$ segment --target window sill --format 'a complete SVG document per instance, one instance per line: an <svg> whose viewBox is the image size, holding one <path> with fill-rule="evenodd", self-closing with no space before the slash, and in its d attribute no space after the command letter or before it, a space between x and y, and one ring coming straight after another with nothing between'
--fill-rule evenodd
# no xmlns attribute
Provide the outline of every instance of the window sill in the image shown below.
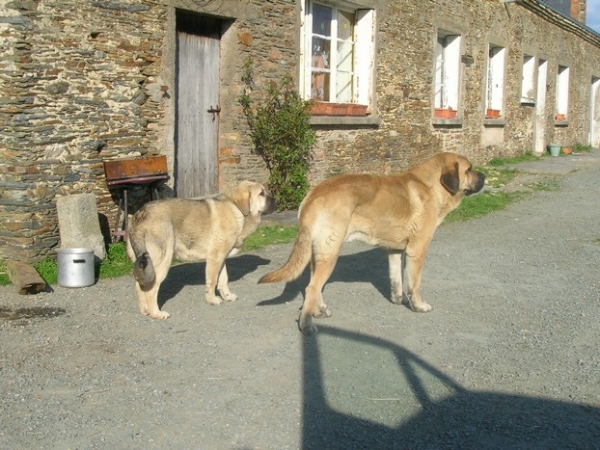
<svg viewBox="0 0 600 450"><path fill-rule="evenodd" d="M314 115L310 118L310 125L314 126L331 128L336 127L371 127L376 128L383 122L379 116L373 114L366 116L336 116Z"/></svg>
<svg viewBox="0 0 600 450"><path fill-rule="evenodd" d="M570 124L571 123L567 120L555 120L554 125L556 127L568 127Z"/></svg>
<svg viewBox="0 0 600 450"><path fill-rule="evenodd" d="M506 121L502 118L485 118L483 122L484 127L490 127L488 128L499 127L503 127L506 125Z"/></svg>
<svg viewBox="0 0 600 450"><path fill-rule="evenodd" d="M463 123L463 122L462 118L460 118L446 119L437 117L433 117L432 120L432 124L434 127L443 128L462 127Z"/></svg>

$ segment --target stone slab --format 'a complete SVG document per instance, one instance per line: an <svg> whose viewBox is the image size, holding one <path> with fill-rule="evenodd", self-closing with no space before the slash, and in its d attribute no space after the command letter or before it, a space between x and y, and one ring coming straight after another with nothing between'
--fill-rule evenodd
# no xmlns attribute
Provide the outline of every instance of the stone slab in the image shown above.
<svg viewBox="0 0 600 450"><path fill-rule="evenodd" d="M95 195L86 193L57 197L57 208L61 248L90 248L94 250L94 255L103 260L106 255L106 251L104 237L101 233Z"/></svg>

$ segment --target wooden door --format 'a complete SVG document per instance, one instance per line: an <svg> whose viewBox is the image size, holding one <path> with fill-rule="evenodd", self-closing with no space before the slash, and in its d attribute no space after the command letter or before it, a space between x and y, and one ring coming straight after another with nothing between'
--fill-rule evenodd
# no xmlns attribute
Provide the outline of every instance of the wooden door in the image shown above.
<svg viewBox="0 0 600 450"><path fill-rule="evenodd" d="M219 107L219 67L220 27L217 19L189 14L177 14L177 81L175 183L175 189L178 197L189 198L217 193L218 165L217 155L218 149Z"/></svg>

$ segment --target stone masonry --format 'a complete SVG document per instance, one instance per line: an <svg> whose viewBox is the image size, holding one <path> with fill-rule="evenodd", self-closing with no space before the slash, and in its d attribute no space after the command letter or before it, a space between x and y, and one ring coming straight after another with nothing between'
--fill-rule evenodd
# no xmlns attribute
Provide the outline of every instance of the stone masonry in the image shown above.
<svg viewBox="0 0 600 450"><path fill-rule="evenodd" d="M210 15L223 19L220 63L219 186L224 189L242 179L268 180L263 161L254 153L238 99L243 64L249 56L254 62L257 95L269 83L289 74L298 75L300 0L0 0L0 259L31 262L55 253L59 243L56 198L85 192L95 194L104 232L108 234L117 210L115 199L106 188L102 160L151 154L165 154L172 169L175 152L175 19L177 9ZM457 151L481 164L493 156L519 154L533 149L532 107L519 103L523 51L549 62L546 141L568 145L587 144L590 131L590 84L593 77L600 78L600 36L532 0L507 3L497 0L355 0L377 10L376 98L370 123L339 123L334 120L313 120L319 135L310 176L313 184L335 173L366 171L380 173L401 170L441 150ZM438 27L456 30L464 37L461 122L443 127L432 122L433 45ZM493 40L508 48L504 121L500 126L488 127L483 121L486 45ZM556 127L553 122L556 65L570 66L569 122Z"/></svg>

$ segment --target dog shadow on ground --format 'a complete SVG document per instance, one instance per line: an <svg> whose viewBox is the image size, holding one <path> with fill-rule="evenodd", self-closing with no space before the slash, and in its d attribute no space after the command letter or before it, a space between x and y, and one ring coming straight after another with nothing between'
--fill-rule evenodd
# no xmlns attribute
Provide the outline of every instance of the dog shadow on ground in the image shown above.
<svg viewBox="0 0 600 450"><path fill-rule="evenodd" d="M338 450L353 448L376 449L485 449L600 448L598 441L600 434L600 409L594 406L541 398L486 391L470 391L420 357L394 342L364 334L321 325L317 335L303 338L303 448ZM336 360L336 370L331 372L331 364L326 360L332 355L325 349L338 346L351 347L353 354L361 355L363 365L368 364L369 355L373 356L374 366L379 365L377 377L378 391L389 393L387 398L368 398L369 387L348 381L351 396L358 397L360 401L348 402L343 392L326 390L333 377L339 377L340 361ZM394 417L396 411L414 407L415 400L421 411L406 420L392 425L379 422L377 418ZM344 376L351 377L351 372L358 370L355 360L350 359ZM366 408L373 410L370 414L359 413ZM379 359L381 354L385 355L384 363Z"/></svg>
<svg viewBox="0 0 600 450"><path fill-rule="evenodd" d="M389 278L389 270L387 253L383 250L379 248L374 248L362 252L345 255L341 255L332 274L327 283L346 282L358 282L371 283L380 293L384 297L390 302L391 296L391 290ZM281 294L277 297L259 302L258 306L264 306L282 304L296 299L299 294L303 295L304 291L310 280L310 272L307 266L299 278L286 284Z"/></svg>
<svg viewBox="0 0 600 450"><path fill-rule="evenodd" d="M196 262L175 265L171 267L165 281L161 284L158 298L159 308L162 308L164 304L174 297L186 286L205 285L205 270L206 266L205 262ZM230 284L254 272L261 266L267 265L270 261L257 255L247 254L235 257L226 260L226 265ZM205 291L202 291L201 296L203 297Z"/></svg>

